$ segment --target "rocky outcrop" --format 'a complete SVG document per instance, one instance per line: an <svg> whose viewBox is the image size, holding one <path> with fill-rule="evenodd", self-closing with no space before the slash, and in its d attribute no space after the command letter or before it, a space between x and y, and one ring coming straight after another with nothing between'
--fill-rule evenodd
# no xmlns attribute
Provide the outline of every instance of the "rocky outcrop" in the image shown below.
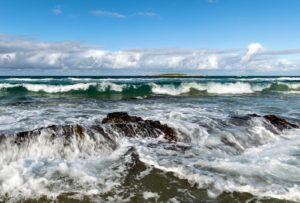
<svg viewBox="0 0 300 203"><path fill-rule="evenodd" d="M64 144L68 145L74 138L78 140L84 139L86 135L93 139L98 142L96 143L110 145L112 149L117 147L114 140L119 136L132 137L142 137L155 138L162 137L171 142L176 142L177 138L175 130L167 125L155 120L145 120L141 117L128 115L126 112L116 112L110 113L101 121L101 124L85 127L78 125L54 125L33 130L18 133L13 136L4 135L0 135L0 142L6 141L7 136L17 144L25 143L27 141L42 135L45 136L51 140L58 138L63 138L62 140ZM262 119L266 128L277 134L286 129L299 128L299 125L291 122L283 118L273 115L265 115L263 116L255 114L250 114L243 116L236 116L231 118L229 127L238 126L248 127L251 120L255 118ZM221 141L230 146L235 145L225 138ZM103 140L98 140L100 134ZM182 151L186 151L183 147Z"/></svg>
<svg viewBox="0 0 300 203"><path fill-rule="evenodd" d="M101 124L88 127L84 127L80 125L53 125L46 127L39 128L34 130L21 132L18 133L13 136L6 135L0 135L0 142L7 140L7 138L13 139L13 142L19 145L26 142L38 137L39 136L46 136L48 140L53 140L57 138L62 138L63 144L68 145L73 138L80 140L88 136L92 139L97 140L97 135L101 135L107 144L111 145L112 148L116 148L116 144L113 140L112 136L117 134L121 136L132 137L147 137L156 138L162 136L166 139L170 141L176 141L177 139L174 130L168 126L157 121L153 120L144 120L140 117L134 116L130 116L125 112L117 112L108 114L106 118L103 119Z"/></svg>
<svg viewBox="0 0 300 203"><path fill-rule="evenodd" d="M140 136L143 137L149 137L156 138L160 136L163 136L166 140L173 141L177 141L176 133L175 133L174 129L171 128L165 124L161 124L160 121L152 120L145 120L140 117L134 116L129 116L128 113L124 112L116 112L112 113L109 113L106 118L102 119L102 124L105 124L110 126L112 131L117 133L123 136L132 137Z"/></svg>
<svg viewBox="0 0 300 203"><path fill-rule="evenodd" d="M84 138L84 133L85 129L82 126L78 125L66 125L62 126L58 125L52 125L50 126L41 128L30 131L26 131L17 133L16 136L15 143L18 144L19 144L27 140L27 139L34 138L42 134L43 133L47 133L49 137L53 139L57 137L63 137L66 139L64 140L69 140L71 137Z"/></svg>
<svg viewBox="0 0 300 203"><path fill-rule="evenodd" d="M285 129L289 129L298 128L300 127L296 124L290 122L284 119L274 115L267 115L263 116L264 119L269 122L275 127L279 130L281 130L281 131Z"/></svg>
<svg viewBox="0 0 300 203"><path fill-rule="evenodd" d="M275 128L272 130L282 131L288 129L300 128L299 127L299 125L294 123L292 123L285 119L277 116L275 115L266 115L262 116L257 114L248 114L244 116L236 116L232 117L233 121L234 124L238 125L242 125L253 118L262 118L264 121L265 125L269 130L271 126L273 128Z"/></svg>
<svg viewBox="0 0 300 203"><path fill-rule="evenodd" d="M14 135L10 135L2 136L2 142L6 140L13 142L18 145L22 145L30 142L34 142L35 140L40 139L46 140L50 143L57 139L65 146L69 145L75 140L79 140L78 144L82 141L87 137L95 141L99 147L103 146L107 146L112 149L115 149L117 146L115 142L104 130L101 126L84 127L80 125L50 125L52 126L44 127L40 128L29 131L20 132Z"/></svg>

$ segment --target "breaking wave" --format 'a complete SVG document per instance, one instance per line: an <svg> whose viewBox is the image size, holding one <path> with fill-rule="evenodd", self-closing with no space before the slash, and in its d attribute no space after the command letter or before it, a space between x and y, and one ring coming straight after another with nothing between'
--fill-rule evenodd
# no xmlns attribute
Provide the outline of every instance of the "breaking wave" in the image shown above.
<svg viewBox="0 0 300 203"><path fill-rule="evenodd" d="M118 83L107 81L100 82L67 84L47 84L25 83L0 83L0 92L8 92L19 93L34 92L47 93L51 94L58 93L73 93L84 94L101 95L101 93L112 94L116 93L124 95L150 96L153 95L168 95L172 96L187 95L235 95L259 93L277 92L294 93L300 93L300 83L286 83L282 82L270 83L258 83L236 82L227 83L209 82L207 83L191 82L163 83Z"/></svg>
<svg viewBox="0 0 300 203"><path fill-rule="evenodd" d="M57 85L37 84L24 83L22 84L14 84L4 83L0 84L0 89L10 91L16 90L23 91L35 92L56 93L62 93L78 91L86 91L91 88L96 88L99 92L109 90L118 92L122 92L122 91L125 86L126 85L120 85L108 82L98 83L79 83L67 85Z"/></svg>

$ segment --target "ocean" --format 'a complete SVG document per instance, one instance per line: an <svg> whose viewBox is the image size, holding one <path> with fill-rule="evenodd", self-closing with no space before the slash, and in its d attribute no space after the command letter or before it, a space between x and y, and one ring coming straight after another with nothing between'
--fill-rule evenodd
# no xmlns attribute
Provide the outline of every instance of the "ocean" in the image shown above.
<svg viewBox="0 0 300 203"><path fill-rule="evenodd" d="M300 77L150 77L104 76L102 77L0 77L0 202L167 202L171 203L184 202L250 202L300 202L300 130L295 128L277 129L262 116L275 115L297 125L300 125ZM145 119L158 121L172 128L176 132L177 140L172 142L161 137L124 136L101 122L111 112L126 112L131 116L137 116ZM71 137L67 144L53 131L44 131L35 137L28 137L26 142L21 143L13 139L19 133L54 125L79 125L89 130L93 126L100 126L107 131L107 136L95 133L91 137L86 129L82 138Z"/></svg>

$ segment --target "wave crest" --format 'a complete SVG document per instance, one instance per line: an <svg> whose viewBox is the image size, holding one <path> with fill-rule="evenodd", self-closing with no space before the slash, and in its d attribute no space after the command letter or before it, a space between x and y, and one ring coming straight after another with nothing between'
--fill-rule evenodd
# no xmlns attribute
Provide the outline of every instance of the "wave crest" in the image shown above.
<svg viewBox="0 0 300 203"><path fill-rule="evenodd" d="M25 91L32 92L42 92L51 94L56 93L80 92L89 94L105 93L107 94L120 93L125 96L128 95L144 96L159 95L168 95L172 96L187 95L232 95L251 94L261 92L261 93L268 92L280 92L295 93L300 92L300 83L288 83L284 82L266 83L233 82L228 83L214 82L205 82L207 83L194 82L161 83L141 83L143 82L135 83L119 83L108 81L101 81L103 82L98 82L67 84L56 84L16 83L0 83L0 90L19 92Z"/></svg>

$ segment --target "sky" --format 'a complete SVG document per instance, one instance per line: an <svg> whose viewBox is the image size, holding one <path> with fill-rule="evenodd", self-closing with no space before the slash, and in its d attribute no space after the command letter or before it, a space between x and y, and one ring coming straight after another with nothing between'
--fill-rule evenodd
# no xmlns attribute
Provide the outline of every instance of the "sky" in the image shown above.
<svg viewBox="0 0 300 203"><path fill-rule="evenodd" d="M25 0L0 0L0 75L135 75L161 73L186 73L216 75L300 75L300 0L294 0Z"/></svg>

